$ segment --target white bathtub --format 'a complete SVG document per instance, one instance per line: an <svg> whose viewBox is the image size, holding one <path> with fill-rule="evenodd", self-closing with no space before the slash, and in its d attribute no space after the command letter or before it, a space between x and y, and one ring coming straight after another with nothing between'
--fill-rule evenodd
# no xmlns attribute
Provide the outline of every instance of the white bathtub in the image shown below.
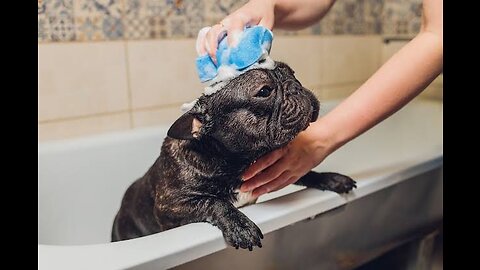
<svg viewBox="0 0 480 270"><path fill-rule="evenodd" d="M262 248L250 252L227 247L219 230L206 223L190 224L154 235L110 244L111 226L125 189L148 169L157 157L168 127L143 129L84 138L38 144L38 269L163 269L178 266L178 269L297 269L349 269L371 259L439 223L443 217L442 163L442 102L416 100L386 121L348 144L332 155L315 170L322 171L337 171L352 176L359 184L352 194L343 197L333 193L291 186L261 198L260 203L240 209L260 227L265 235ZM322 104L322 113L333 107L337 102Z"/></svg>

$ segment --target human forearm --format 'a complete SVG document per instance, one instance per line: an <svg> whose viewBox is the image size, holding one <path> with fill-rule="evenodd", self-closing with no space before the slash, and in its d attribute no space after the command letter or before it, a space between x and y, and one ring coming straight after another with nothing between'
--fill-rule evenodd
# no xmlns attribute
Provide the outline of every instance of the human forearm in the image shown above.
<svg viewBox="0 0 480 270"><path fill-rule="evenodd" d="M331 144L332 151L364 132L397 111L417 95L441 73L443 66L443 48L441 35L430 31L423 31L393 56L368 80L357 90L329 113L311 126L323 129L321 133L326 133L324 143L328 140Z"/></svg>
<svg viewBox="0 0 480 270"><path fill-rule="evenodd" d="M309 26L320 20L329 10L335 2L335 0L298 0L294 1L290 0L274 0L275 12L275 22L274 27L277 28L295 30L304 28Z"/></svg>

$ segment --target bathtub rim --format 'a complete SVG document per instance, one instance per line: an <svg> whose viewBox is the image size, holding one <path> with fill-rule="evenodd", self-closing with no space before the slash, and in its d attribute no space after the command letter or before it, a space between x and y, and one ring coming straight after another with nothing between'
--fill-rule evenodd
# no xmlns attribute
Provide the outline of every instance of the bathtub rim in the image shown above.
<svg viewBox="0 0 480 270"><path fill-rule="evenodd" d="M59 269L67 267L113 269L123 269L156 261L161 268L170 268L221 250L227 247L220 230L206 223L193 223L157 234L135 239L120 242L82 245L50 245L38 244L38 269ZM391 166L352 176L358 180L358 188L348 195L340 196L334 193L310 189L302 189L272 200L240 209L259 226L264 234L277 230L294 223L323 213L388 187L404 181L422 173L443 167L443 155L440 151ZM166 241L170 242L169 246L160 246ZM55 144L49 144L48 147L55 147ZM196 237L189 237L192 233Z"/></svg>

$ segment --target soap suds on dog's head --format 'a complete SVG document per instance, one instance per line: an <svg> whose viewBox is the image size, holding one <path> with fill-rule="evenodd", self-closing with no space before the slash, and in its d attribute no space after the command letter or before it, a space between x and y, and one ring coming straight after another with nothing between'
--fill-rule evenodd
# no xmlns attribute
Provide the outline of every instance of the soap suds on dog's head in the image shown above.
<svg viewBox="0 0 480 270"><path fill-rule="evenodd" d="M273 70L275 67L275 61L268 56L268 52L265 51L261 59L256 63L242 70L237 70L236 67L223 65L218 69L218 73L216 77L210 81L206 83L207 85L204 90L204 95L210 95L216 92L224 86L227 82L236 77L250 70L255 69L268 69Z"/></svg>

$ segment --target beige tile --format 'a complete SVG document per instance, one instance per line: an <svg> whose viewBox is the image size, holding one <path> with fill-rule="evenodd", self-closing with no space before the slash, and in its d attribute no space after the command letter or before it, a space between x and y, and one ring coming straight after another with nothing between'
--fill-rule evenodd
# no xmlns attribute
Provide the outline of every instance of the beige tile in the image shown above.
<svg viewBox="0 0 480 270"><path fill-rule="evenodd" d="M357 89L360 87L361 83L350 83L348 84L325 85L319 85L307 87L309 89L314 92L317 97L321 102L327 100L339 99L343 99L347 97Z"/></svg>
<svg viewBox="0 0 480 270"><path fill-rule="evenodd" d="M309 84L303 84L303 88L304 87L313 92L317 98L321 100L322 98L322 91L321 93L322 86L319 84L315 85Z"/></svg>
<svg viewBox="0 0 480 270"><path fill-rule="evenodd" d="M271 49L271 55L274 60L285 62L295 71L295 75L300 82L304 85L316 85L321 83L321 73L323 40L322 37L316 36L276 36Z"/></svg>
<svg viewBox="0 0 480 270"><path fill-rule="evenodd" d="M63 139L91 135L108 132L130 129L130 120L129 113L125 112L126 113L120 113L85 117L59 121L45 122L38 123L38 140L41 141Z"/></svg>
<svg viewBox="0 0 480 270"><path fill-rule="evenodd" d="M180 108L181 104L172 106L133 111L133 125L135 128L140 127L152 126L165 125L170 126L176 119L182 115Z"/></svg>
<svg viewBox="0 0 480 270"><path fill-rule="evenodd" d="M424 98L434 99L443 100L443 74L440 74L421 94L420 96Z"/></svg>
<svg viewBox="0 0 480 270"><path fill-rule="evenodd" d="M421 94L420 97L424 98L440 100L443 100L443 87L439 87L435 85L431 85L425 89Z"/></svg>
<svg viewBox="0 0 480 270"><path fill-rule="evenodd" d="M130 81L133 108L141 108L180 103L189 102L197 97L203 92L203 88L198 78L195 66L195 60L196 56L194 39L187 39L183 40L166 40L128 41L128 54Z"/></svg>
<svg viewBox="0 0 480 270"><path fill-rule="evenodd" d="M443 87L443 73L441 74L435 79L434 80L434 81L430 84L435 85L439 87Z"/></svg>
<svg viewBox="0 0 480 270"><path fill-rule="evenodd" d="M38 45L38 103L39 121L58 119L96 114L100 113L120 111L128 109L128 98L125 53L125 48L123 42L99 43L51 43Z"/></svg>
<svg viewBox="0 0 480 270"><path fill-rule="evenodd" d="M321 63L322 61L321 83L325 85L344 83L362 82L369 78L378 68L380 63L381 46L382 40L380 36L326 36L322 38L324 43Z"/></svg>

